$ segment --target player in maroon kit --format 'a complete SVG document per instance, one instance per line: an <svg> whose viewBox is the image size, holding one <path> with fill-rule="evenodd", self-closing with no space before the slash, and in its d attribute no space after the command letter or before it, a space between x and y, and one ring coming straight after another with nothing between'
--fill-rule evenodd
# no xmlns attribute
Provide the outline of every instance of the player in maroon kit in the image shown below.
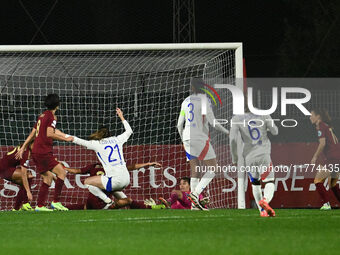
<svg viewBox="0 0 340 255"><path fill-rule="evenodd" d="M31 183L33 176L27 172L28 162L30 157L32 145L31 143L23 153L23 156L21 160L17 160L15 157L16 152L20 149L20 146L13 148L3 156L3 157L0 161L0 177L16 184L20 185L20 188L16 198L15 205L13 210L15 211L20 209L21 210L29 211L33 210L28 201L32 201L32 194L30 189Z"/></svg>
<svg viewBox="0 0 340 255"><path fill-rule="evenodd" d="M57 176L55 183L54 199L51 203L51 207L56 210L60 210L64 211L68 209L61 204L59 200L66 175L66 172L63 166L57 161L53 155L53 140L64 141L68 142L72 141L72 137L69 137L60 131L56 129L57 118L55 114L59 107L60 102L58 94L49 94L45 99L45 105L47 109L39 117L33 129L23 145L17 153L17 157L21 159L24 152L29 142L31 142L34 138L34 146L32 152L32 158L36 166L37 172L43 177L43 181L38 194L37 205L35 209L37 211L53 211L45 206L46 200L48 194L48 190L52 182L53 176L49 171L54 172Z"/></svg>
<svg viewBox="0 0 340 255"><path fill-rule="evenodd" d="M184 177L180 178L179 190L173 190L169 199L167 200L162 197L158 199L169 209L195 209L192 206L191 202L188 197L188 196L191 192L190 191L190 178L188 177ZM203 207L208 203L208 198L203 198L203 194L199 194L199 200Z"/></svg>
<svg viewBox="0 0 340 255"><path fill-rule="evenodd" d="M76 204L72 204L67 206L69 210L98 209L104 209L107 204L102 200L91 193L89 193L87 200L85 203ZM105 173L103 168L100 163L94 163L80 169L64 168L69 172L75 174L90 174L90 176L104 175ZM130 206L131 209L147 209L152 207L145 206L144 203L140 203L135 201L130 198L125 197L121 197L120 192L118 198L115 203L115 205L110 208L105 208L107 209L120 208L126 206ZM149 166L162 166L156 162L152 162L148 163L136 164L127 166L127 169L130 171L144 167ZM106 195L110 196L111 194L105 191ZM114 196L118 192L113 192Z"/></svg>
<svg viewBox="0 0 340 255"><path fill-rule="evenodd" d="M338 142L338 138L334 134L332 126L330 117L327 110L323 109L316 109L311 111L310 119L312 123L316 125L316 128L319 141L319 145L311 161L311 164L315 164L320 154L323 152L326 158L326 163L325 165L327 169L318 170L314 180L317 190L321 198L323 205L320 209L323 210L327 210L331 209L329 196L323 184L326 178L330 178L330 187L339 202L340 202L340 191L339 187L337 183L339 177L340 151L340 146Z"/></svg>

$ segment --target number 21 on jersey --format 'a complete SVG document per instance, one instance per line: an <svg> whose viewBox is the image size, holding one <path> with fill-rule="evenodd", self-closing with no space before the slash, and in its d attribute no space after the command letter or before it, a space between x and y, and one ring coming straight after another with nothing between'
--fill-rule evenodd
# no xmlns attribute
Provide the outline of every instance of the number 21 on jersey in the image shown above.
<svg viewBox="0 0 340 255"><path fill-rule="evenodd" d="M109 151L109 155L107 159L108 162L111 163L117 161L118 158L118 156L120 161L119 164L122 164L122 160L118 144L117 144L113 147L109 145L104 148L104 150L108 150ZM97 152L98 157L99 157L104 164L106 164L99 152ZM115 153L117 155L112 155Z"/></svg>

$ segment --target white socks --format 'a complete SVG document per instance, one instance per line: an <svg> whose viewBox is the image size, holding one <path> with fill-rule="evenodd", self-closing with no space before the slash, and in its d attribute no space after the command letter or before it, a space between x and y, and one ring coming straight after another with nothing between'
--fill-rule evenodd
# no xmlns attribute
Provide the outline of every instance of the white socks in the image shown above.
<svg viewBox="0 0 340 255"><path fill-rule="evenodd" d="M194 191L194 194L198 196L200 195L202 191L206 188L215 176L215 172L211 171L209 171L205 173L196 187Z"/></svg>
<svg viewBox="0 0 340 255"><path fill-rule="evenodd" d="M261 210L261 207L259 206L259 202L262 198L262 194L261 185L253 185L252 183L252 192L256 202L258 209Z"/></svg>
<svg viewBox="0 0 340 255"><path fill-rule="evenodd" d="M194 192L199 182L199 178L193 177L191 177L190 182L190 186L191 192Z"/></svg>
<svg viewBox="0 0 340 255"><path fill-rule="evenodd" d="M86 185L89 191L89 192L103 200L106 203L110 203L111 201L111 200L102 190L97 187L90 185Z"/></svg>
<svg viewBox="0 0 340 255"><path fill-rule="evenodd" d="M275 187L274 183L270 182L265 184L264 193L264 198L265 198L267 203L269 204L271 201L273 197L275 189Z"/></svg>

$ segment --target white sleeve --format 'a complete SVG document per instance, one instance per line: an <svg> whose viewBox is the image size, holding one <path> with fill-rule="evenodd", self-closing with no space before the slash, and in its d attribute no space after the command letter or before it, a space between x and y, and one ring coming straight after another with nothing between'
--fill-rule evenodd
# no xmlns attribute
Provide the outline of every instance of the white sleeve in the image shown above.
<svg viewBox="0 0 340 255"><path fill-rule="evenodd" d="M122 134L116 137L117 140L122 144L124 144L129 138L133 132L131 127L127 121L125 120L121 123L123 123L125 130L126 131Z"/></svg>
<svg viewBox="0 0 340 255"><path fill-rule="evenodd" d="M229 135L229 131L225 128L216 120L213 112L211 106L208 106L207 113L206 117L210 125L217 130L227 135Z"/></svg>
<svg viewBox="0 0 340 255"><path fill-rule="evenodd" d="M236 164L238 161L238 156L237 154L238 150L237 146L238 136L239 130L238 125L232 125L231 129L230 130L230 150L233 164Z"/></svg>
<svg viewBox="0 0 340 255"><path fill-rule="evenodd" d="M182 141L183 141L183 125L185 121L185 113L183 109L181 109L180 115L179 115L177 123L177 128Z"/></svg>
<svg viewBox="0 0 340 255"><path fill-rule="evenodd" d="M269 130L270 131L272 135L278 135L278 128L275 124L270 115L269 115L265 117L266 119L267 130Z"/></svg>
<svg viewBox="0 0 340 255"><path fill-rule="evenodd" d="M97 146L99 142L95 140L91 140L91 141L84 140L74 136L74 138L73 143L86 147L91 150L96 150L96 144Z"/></svg>

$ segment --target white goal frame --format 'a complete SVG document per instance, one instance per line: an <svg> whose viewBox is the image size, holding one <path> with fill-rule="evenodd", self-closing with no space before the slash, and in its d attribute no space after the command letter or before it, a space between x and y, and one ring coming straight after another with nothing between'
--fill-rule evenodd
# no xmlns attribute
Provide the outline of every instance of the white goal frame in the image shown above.
<svg viewBox="0 0 340 255"><path fill-rule="evenodd" d="M103 44L61 45L10 45L0 46L0 52L44 52L83 51L113 51L146 50L197 50L218 49L235 50L235 70L236 86L243 90L243 51L241 42L237 42L233 43L180 43L172 44L174 43L154 44ZM239 171L237 183L238 189L237 199L238 203L238 209L245 209L245 180L246 182L245 174ZM242 160L239 160L238 165L243 164Z"/></svg>

